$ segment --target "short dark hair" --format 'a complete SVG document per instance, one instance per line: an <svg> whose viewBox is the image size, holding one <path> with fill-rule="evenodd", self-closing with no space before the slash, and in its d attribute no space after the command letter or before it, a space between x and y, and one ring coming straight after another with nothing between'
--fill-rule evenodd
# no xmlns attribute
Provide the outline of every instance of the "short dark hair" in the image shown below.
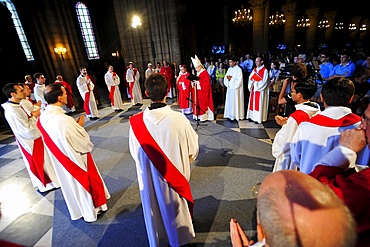
<svg viewBox="0 0 370 247"><path fill-rule="evenodd" d="M33 76L35 80L39 78L39 77L43 75L44 74L40 72L36 72Z"/></svg>
<svg viewBox="0 0 370 247"><path fill-rule="evenodd" d="M59 83L54 83L47 85L44 92L44 97L48 104L53 104L58 102L58 97L63 95L63 92L61 88L63 87L63 85Z"/></svg>
<svg viewBox="0 0 370 247"><path fill-rule="evenodd" d="M291 65L290 68L291 75L296 77L297 78L303 78L307 77L307 68L305 64L301 63L295 63Z"/></svg>
<svg viewBox="0 0 370 247"><path fill-rule="evenodd" d="M12 97L11 94L12 93L16 93L17 91L15 87L16 86L20 84L16 83L7 83L2 89L2 91L4 94L8 99Z"/></svg>
<svg viewBox="0 0 370 247"><path fill-rule="evenodd" d="M335 77L337 78L330 79L323 85L322 90L322 96L324 100L325 103L329 106L342 106L346 107L349 106L350 101L355 92L355 87L353 83L349 78L343 77Z"/></svg>
<svg viewBox="0 0 370 247"><path fill-rule="evenodd" d="M301 93L303 97L303 99L308 100L313 97L317 89L317 86L315 80L314 80L310 78L306 79L298 79L294 87L296 93Z"/></svg>
<svg viewBox="0 0 370 247"><path fill-rule="evenodd" d="M167 94L168 90L168 83L166 78L161 74L157 73L149 76L145 81L145 88L149 98L154 102L163 100Z"/></svg>

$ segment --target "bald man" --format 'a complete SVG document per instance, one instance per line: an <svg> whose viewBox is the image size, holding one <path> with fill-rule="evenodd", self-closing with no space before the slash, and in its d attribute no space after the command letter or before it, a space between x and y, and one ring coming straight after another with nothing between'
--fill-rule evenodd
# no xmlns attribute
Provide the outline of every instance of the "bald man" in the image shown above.
<svg viewBox="0 0 370 247"><path fill-rule="evenodd" d="M335 247L342 246L344 247L355 246L356 240L355 222L348 209L336 195L328 188L310 176L297 171L287 170L283 170L268 175L263 181L258 192L257 205L257 228L258 242L254 244L247 237L237 221L231 218L230 225L230 235L233 246L318 246Z"/></svg>

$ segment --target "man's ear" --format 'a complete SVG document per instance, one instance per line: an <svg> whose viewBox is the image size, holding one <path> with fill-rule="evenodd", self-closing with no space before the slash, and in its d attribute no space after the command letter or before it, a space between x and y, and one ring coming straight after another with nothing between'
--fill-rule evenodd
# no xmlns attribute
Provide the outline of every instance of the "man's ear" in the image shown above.
<svg viewBox="0 0 370 247"><path fill-rule="evenodd" d="M320 94L320 98L321 102L324 102L324 99L321 92Z"/></svg>
<svg viewBox="0 0 370 247"><path fill-rule="evenodd" d="M58 102L62 102L63 98L63 96L58 96Z"/></svg>
<svg viewBox="0 0 370 247"><path fill-rule="evenodd" d="M261 223L257 224L257 238L260 243L263 239L264 239L266 238L262 225L260 224Z"/></svg>
<svg viewBox="0 0 370 247"><path fill-rule="evenodd" d="M352 103L354 96L354 95L350 98L349 103L349 104Z"/></svg>
<svg viewBox="0 0 370 247"><path fill-rule="evenodd" d="M145 90L145 94L148 98L149 96L147 90Z"/></svg>

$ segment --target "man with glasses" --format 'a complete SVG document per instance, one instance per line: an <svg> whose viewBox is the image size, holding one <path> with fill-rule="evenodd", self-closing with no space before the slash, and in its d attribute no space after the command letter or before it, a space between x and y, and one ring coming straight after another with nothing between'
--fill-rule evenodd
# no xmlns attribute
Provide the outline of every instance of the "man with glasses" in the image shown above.
<svg viewBox="0 0 370 247"><path fill-rule="evenodd" d="M320 101L320 96L323 84L325 84L329 77L333 75L333 73L334 65L330 62L328 53L322 53L320 56L320 66L319 64L320 69L318 73L321 75L321 78L316 80L317 88L315 95L314 94L313 98L316 102Z"/></svg>
<svg viewBox="0 0 370 247"><path fill-rule="evenodd" d="M338 146L328 153L317 162L318 165L310 175L327 185L338 195L349 208L357 223L357 227L358 241L357 246L367 246L370 242L370 182L369 156L366 154L366 166L356 165L356 159L361 151L370 151L370 103L361 118L360 128L355 128L341 132Z"/></svg>
<svg viewBox="0 0 370 247"><path fill-rule="evenodd" d="M281 129L277 132L272 145L272 155L276 158L275 163L273 170L274 172L282 169L286 169L290 162L290 144L297 129L300 123L309 119L316 114L320 112L320 106L314 102L309 102L316 90L316 84L314 80L310 79L300 79L292 83L292 89L290 92L293 101L297 103L295 106L296 110L291 114L289 116L286 124L283 125Z"/></svg>

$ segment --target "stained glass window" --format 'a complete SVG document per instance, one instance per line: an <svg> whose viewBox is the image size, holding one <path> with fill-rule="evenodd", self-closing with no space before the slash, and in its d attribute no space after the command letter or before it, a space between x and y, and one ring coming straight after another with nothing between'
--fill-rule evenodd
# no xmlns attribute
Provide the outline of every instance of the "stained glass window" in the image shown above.
<svg viewBox="0 0 370 247"><path fill-rule="evenodd" d="M0 3L7 7L11 14L11 17L13 21L15 28L21 43L21 45L25 54L27 61L34 61L34 57L30 47L28 43L27 38L24 31L21 23L14 5L10 0L0 0Z"/></svg>
<svg viewBox="0 0 370 247"><path fill-rule="evenodd" d="M87 54L89 60L96 59L100 59L99 55L96 42L94 33L91 21L89 12L87 7L84 3L80 2L79 1L76 5L76 10L84 42Z"/></svg>

